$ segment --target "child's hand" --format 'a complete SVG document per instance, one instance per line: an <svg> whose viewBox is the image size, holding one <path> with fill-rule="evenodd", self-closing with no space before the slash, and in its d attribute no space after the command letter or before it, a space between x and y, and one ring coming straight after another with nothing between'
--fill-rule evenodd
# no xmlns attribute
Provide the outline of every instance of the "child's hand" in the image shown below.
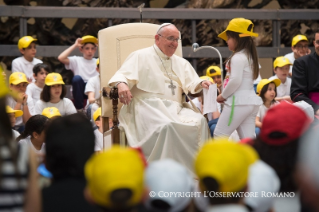
<svg viewBox="0 0 319 212"><path fill-rule="evenodd" d="M81 48L83 44L80 42L82 42L82 38L77 38L74 44L75 45L79 48Z"/></svg>
<svg viewBox="0 0 319 212"><path fill-rule="evenodd" d="M17 101L16 99L17 103L18 103L22 104L23 102L24 97L24 93L18 93L17 97Z"/></svg>
<svg viewBox="0 0 319 212"><path fill-rule="evenodd" d="M22 104L26 104L27 103L28 95L24 93L23 93L22 97L23 96L22 100Z"/></svg>
<svg viewBox="0 0 319 212"><path fill-rule="evenodd" d="M225 102L223 101L227 100L223 98L221 94L219 96L218 94L217 101L217 102L221 104Z"/></svg>

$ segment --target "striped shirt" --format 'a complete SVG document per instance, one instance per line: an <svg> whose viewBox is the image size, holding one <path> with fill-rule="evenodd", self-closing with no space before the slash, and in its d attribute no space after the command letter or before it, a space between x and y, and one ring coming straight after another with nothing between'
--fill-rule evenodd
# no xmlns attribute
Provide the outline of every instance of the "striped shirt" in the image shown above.
<svg viewBox="0 0 319 212"><path fill-rule="evenodd" d="M19 145L18 149L17 168L20 175L20 180L16 175L12 156L10 155L10 151L8 147L0 143L0 158L1 163L0 170L1 170L0 177L0 212L18 212L23 211L24 199L25 191L27 187L29 168L29 149L28 145Z"/></svg>

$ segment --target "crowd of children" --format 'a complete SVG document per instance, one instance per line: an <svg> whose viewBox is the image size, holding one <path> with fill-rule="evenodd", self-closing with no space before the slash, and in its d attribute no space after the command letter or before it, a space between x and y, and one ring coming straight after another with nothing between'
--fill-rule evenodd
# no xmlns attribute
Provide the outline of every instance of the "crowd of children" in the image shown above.
<svg viewBox="0 0 319 212"><path fill-rule="evenodd" d="M308 186L307 182L294 176L300 176L304 169L298 166L298 160L314 169L309 178L319 185L319 169L313 166L313 161L298 159L299 147L304 135L317 127L316 119L312 106L303 101L292 104L290 99L291 69L295 59L310 53L307 37L300 35L295 36L292 41L292 52L284 57L277 57L273 64L274 77L259 80L255 93L254 82L260 75L256 48L252 38L258 36L253 30L253 24L250 20L242 18L234 18L219 36L227 42L229 48L233 53L226 62L227 80L222 82L222 72L218 66L209 66L203 79L208 80L217 85L217 111L208 114L208 125L215 140L207 141L194 158L194 176L183 166L170 158L147 164L141 149L119 147L103 141L102 111L100 105L100 90L99 59L93 58L99 44L97 38L88 35L77 39L74 44L59 55L58 59L69 69L73 71L72 90L74 102L66 97L66 87L61 75L50 70L49 66L36 59L36 39L29 36L22 37L17 44L22 56L12 61L12 73L8 79L8 88L0 72L0 179L0 192L7 200L0 202L0 211L40 211L62 211L145 211L162 212L189 211L228 212L312 211L311 208L319 209L318 204L307 196L301 185ZM35 169L37 161L43 169L52 182L40 192L37 184L37 174ZM306 141L300 154L318 158L318 150L314 151L306 145L316 145ZM203 112L203 98L199 97L193 101L199 109ZM241 141L237 143L227 139L236 131ZM77 47L84 57L69 56ZM279 198L278 195L288 192L293 198ZM319 186L312 192L319 197ZM241 195L254 193L257 197ZM83 110L87 110L87 116L83 115ZM309 135L306 139L315 139ZM14 183L5 184L8 180ZM267 196L269 193L277 196ZM228 195L235 192L235 196ZM266 192L266 198L262 196Z"/></svg>

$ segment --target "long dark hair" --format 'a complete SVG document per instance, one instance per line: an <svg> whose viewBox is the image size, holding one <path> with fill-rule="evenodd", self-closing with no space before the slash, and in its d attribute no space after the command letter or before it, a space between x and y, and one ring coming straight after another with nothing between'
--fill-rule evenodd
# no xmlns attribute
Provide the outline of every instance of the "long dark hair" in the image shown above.
<svg viewBox="0 0 319 212"><path fill-rule="evenodd" d="M50 89L51 91L51 86L45 85L44 86L44 87L40 95L40 99L45 102L49 102L51 100L51 96ZM60 99L63 99L66 95L66 86L63 84L61 84L62 88L62 93L61 91Z"/></svg>
<svg viewBox="0 0 319 212"><path fill-rule="evenodd" d="M265 98L265 93L267 92L269 85L269 84L273 83L274 84L276 83L271 82L267 84L261 89L260 94L259 94L265 104L266 99ZM277 88L275 84L275 98L277 95ZM271 103L272 104L274 104L276 102L274 98Z"/></svg>
<svg viewBox="0 0 319 212"><path fill-rule="evenodd" d="M251 58L253 63L252 65L253 73L253 78L254 80L258 78L259 72L259 68L258 57L256 47L252 37L248 36L249 37L239 37L239 33L231 31L226 31L227 38L228 37L232 38L236 41L236 45L237 44L233 53L230 57L226 62L230 62L229 63L230 66L231 59L234 54L242 50L245 50L245 54L247 55L249 61Z"/></svg>
<svg viewBox="0 0 319 212"><path fill-rule="evenodd" d="M39 134L43 131L46 125L46 123L49 119L45 116L41 115L34 115L27 121L25 125L25 129L23 133L15 140L18 141L27 137L30 135L32 138L32 133L35 132Z"/></svg>

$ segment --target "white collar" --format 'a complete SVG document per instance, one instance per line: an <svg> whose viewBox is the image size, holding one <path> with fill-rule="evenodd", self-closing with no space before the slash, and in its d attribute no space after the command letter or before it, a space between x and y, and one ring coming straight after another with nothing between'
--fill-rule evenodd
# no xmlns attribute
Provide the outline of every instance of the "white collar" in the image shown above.
<svg viewBox="0 0 319 212"><path fill-rule="evenodd" d="M31 62L25 59L23 55L22 58L23 62L25 65L32 64L34 60L34 57L33 60Z"/></svg>

